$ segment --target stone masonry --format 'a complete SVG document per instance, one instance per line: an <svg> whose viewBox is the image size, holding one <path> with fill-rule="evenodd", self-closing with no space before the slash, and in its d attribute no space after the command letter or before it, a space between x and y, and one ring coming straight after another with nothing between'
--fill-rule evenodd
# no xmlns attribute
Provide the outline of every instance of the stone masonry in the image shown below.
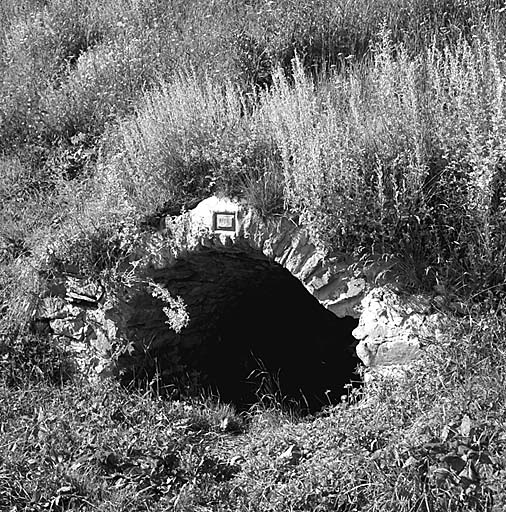
<svg viewBox="0 0 506 512"><path fill-rule="evenodd" d="M423 297L402 297L393 279L383 280L382 286L378 286L379 277L389 271L385 263L361 265L344 254L328 255L314 245L307 232L290 219L279 216L264 219L239 201L213 196L203 201L194 209L181 216L166 218L159 232L145 234L142 242L131 256L125 273L133 278L119 290L107 290L99 283L94 283L75 277L62 277L60 289L64 289L65 293L51 294L42 299L37 316L49 323L54 334L69 339L76 351L82 353L82 368L90 375L107 375L114 371L114 355L128 344L122 324L126 316L120 310L128 301L129 287L147 287L146 282L139 278L148 270L167 269L186 255L203 249L257 251L290 271L323 306L340 318L347 316L359 318L359 324L353 333L358 343L355 351L363 363L371 369L408 364L419 356L422 341L437 337L441 318L434 312L428 299Z"/></svg>

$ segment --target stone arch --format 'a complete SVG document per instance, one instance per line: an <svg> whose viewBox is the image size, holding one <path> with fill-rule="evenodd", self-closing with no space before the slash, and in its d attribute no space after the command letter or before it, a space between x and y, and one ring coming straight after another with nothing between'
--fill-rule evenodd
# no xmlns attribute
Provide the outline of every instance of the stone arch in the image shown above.
<svg viewBox="0 0 506 512"><path fill-rule="evenodd" d="M274 216L265 219L239 201L213 196L202 201L195 209L180 217L165 218L161 231L161 237L174 236L174 232L182 232L175 236L176 244L160 259L151 260L148 264L160 267L167 267L174 260L189 252L195 251L202 247L224 250L234 247L238 249L258 251L287 270L327 309L339 317L351 316L357 319L360 315L360 304L368 287L366 275L355 270L355 262L348 255L340 254L329 257L313 243L307 231L285 216ZM155 247L151 254L159 256L163 251ZM228 224L225 229L219 223L221 217Z"/></svg>
<svg viewBox="0 0 506 512"><path fill-rule="evenodd" d="M125 274L133 278L129 282L115 283L106 290L99 284L73 277L64 279L65 296L43 298L37 317L49 323L54 335L71 339L81 357L83 370L89 375L127 374L156 362L157 357L167 357L169 362L165 369L180 378L184 374L177 372L200 357L203 362L199 368L208 371L205 358L212 359L214 353L194 350L199 338L191 333L195 325L178 332L177 326L171 325L171 335L167 336L167 318L163 312L169 310L173 322L178 312L177 299L180 294L193 308L192 315L202 315L204 325L213 323L212 309L197 296L220 296L223 303L237 305L225 297L228 293L235 297L241 285L252 298L242 302L236 316L244 321L247 309L256 301L271 304L259 314L270 315L274 306L269 295L247 284L258 279L270 290L268 280L281 284L287 295L296 294L308 310L321 309L314 323L329 326L326 332L301 330L308 337L318 338L310 352L297 347L284 387L295 396L296 375L309 360L312 371L304 389L317 396L309 409L317 409L325 386L334 386L336 395L349 380L357 361L348 349L357 345L351 331L360 341L355 352L369 368L405 364L418 356L418 333L422 327L434 325L429 302L422 298L403 304L392 290L375 287L375 278L386 269L381 265L362 267L345 255L326 256L311 240L308 232L286 217L276 216L264 219L239 201L213 196L201 202L196 208L177 217L165 218L157 233L147 233L125 265ZM227 331L226 350L235 350L228 327L235 317L221 313L214 332ZM211 283L214 289L194 290L184 284L193 271L198 273L197 281ZM238 278L207 271L206 266L223 266L226 259L232 262L228 270ZM275 351L267 354L274 369L280 356ZM280 344L280 353L290 353L293 346ZM217 358L216 366L224 373L230 372ZM169 290L168 301L164 303L163 290ZM320 364L338 361L334 368ZM257 339L250 335L248 349ZM264 356L265 348L255 346ZM234 387L232 378L225 386ZM311 299L299 293L302 288ZM257 338L262 334L252 329ZM311 378L319 382L313 386ZM360 325L354 329L360 316Z"/></svg>
<svg viewBox="0 0 506 512"><path fill-rule="evenodd" d="M212 197L203 201L193 210L181 216L166 218L158 235L149 237L141 254L134 255L143 271L156 285L168 290L189 305L189 318L199 318L199 326L191 324L176 338L181 364L206 375L224 399L237 403L253 401L249 385L240 386L247 380L257 387L260 379L248 378L263 367L269 379L276 378L280 393L296 401L300 398L312 410L337 399L353 377L358 361L354 352L355 340L351 334L358 322L355 307L359 305L366 281L349 276L349 262L343 257L326 258L311 241L307 233L284 216L264 219L238 202L225 198ZM149 334L155 341L151 344L149 356L174 375L174 363L163 360L167 350L167 341L161 332L160 305L154 304L146 294L140 293L133 309L131 316L129 338L146 339L146 331L140 315L152 314L151 325L159 326ZM211 304L197 304L196 294L220 302L220 311L213 316ZM120 362L122 367L147 367L145 360L136 365L124 357ZM250 308L265 326L261 328L249 317ZM241 336L241 343L233 343L234 331ZM241 323L248 325L246 333L241 328Z"/></svg>

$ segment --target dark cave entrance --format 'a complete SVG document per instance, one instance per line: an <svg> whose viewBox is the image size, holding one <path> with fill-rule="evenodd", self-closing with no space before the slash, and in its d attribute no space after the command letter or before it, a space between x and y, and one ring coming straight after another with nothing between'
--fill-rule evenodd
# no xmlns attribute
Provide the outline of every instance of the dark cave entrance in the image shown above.
<svg viewBox="0 0 506 512"><path fill-rule="evenodd" d="M184 300L190 319L188 326L177 333L168 329L159 299L155 299L146 293L133 298L133 314L128 323L131 338L138 349L132 360L124 361L123 366L133 368L127 375L151 378L155 371L165 385L189 393L204 389L242 410L264 398L274 398L284 404L314 412L326 405L338 402L347 384L356 379L355 369L358 362L354 350L356 342L351 333L359 321L351 317L339 318L322 306L291 273L260 253L235 249L219 250L203 249L179 259L172 267L151 272L149 278Z"/></svg>

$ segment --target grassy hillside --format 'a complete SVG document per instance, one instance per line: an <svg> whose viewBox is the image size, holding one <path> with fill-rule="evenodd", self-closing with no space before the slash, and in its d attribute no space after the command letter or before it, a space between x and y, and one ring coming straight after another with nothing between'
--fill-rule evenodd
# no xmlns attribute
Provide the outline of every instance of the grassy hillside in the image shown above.
<svg viewBox="0 0 506 512"><path fill-rule="evenodd" d="M506 67L505 62L506 6L502 0L212 0L17 0L0 0L0 381L3 385L0 418L0 506L12 510L120 510L134 503L138 510L308 510L370 511L503 510L504 499L504 346L502 310L506 262ZM257 411L240 420L245 432L235 437L219 429L221 410L207 404L166 404L148 396L126 395L115 387L88 392L85 402L74 383L66 383L65 353L26 328L44 276L71 264L87 275L109 270L135 245L138 234L155 228L162 214L176 214L215 191L240 196L264 214L285 212L296 215L325 249L396 258L414 289L443 292L449 300L462 300L465 312L448 336L448 346L431 348L422 366L395 389L379 384L366 403L355 404L354 397L313 423L286 418L280 411ZM478 453L482 482L454 483L436 471L441 458L458 450L459 443ZM154 461L134 462L130 451L143 431L175 443L171 469L156 467L157 448L142 438L139 450ZM274 463L282 442L293 438L310 447L300 463L286 470ZM115 420L99 400L144 411L149 419ZM246 467L228 480L218 462L236 452L246 455ZM83 435L57 441L64 455L53 455L50 439L60 431L59 421ZM184 424L203 414L203 427L169 435L174 413ZM106 450L121 459L103 463L93 450ZM131 462L140 476L120 476ZM424 445L438 441L438 454ZM471 417L472 431L461 426Z"/></svg>

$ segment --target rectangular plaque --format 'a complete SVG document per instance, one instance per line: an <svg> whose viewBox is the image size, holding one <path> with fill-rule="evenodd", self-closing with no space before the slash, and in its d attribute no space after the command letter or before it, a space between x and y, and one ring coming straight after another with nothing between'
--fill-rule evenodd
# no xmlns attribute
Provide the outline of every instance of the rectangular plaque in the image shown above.
<svg viewBox="0 0 506 512"><path fill-rule="evenodd" d="M235 217L235 213L221 212L214 212L214 229L222 231L235 231L236 223Z"/></svg>

